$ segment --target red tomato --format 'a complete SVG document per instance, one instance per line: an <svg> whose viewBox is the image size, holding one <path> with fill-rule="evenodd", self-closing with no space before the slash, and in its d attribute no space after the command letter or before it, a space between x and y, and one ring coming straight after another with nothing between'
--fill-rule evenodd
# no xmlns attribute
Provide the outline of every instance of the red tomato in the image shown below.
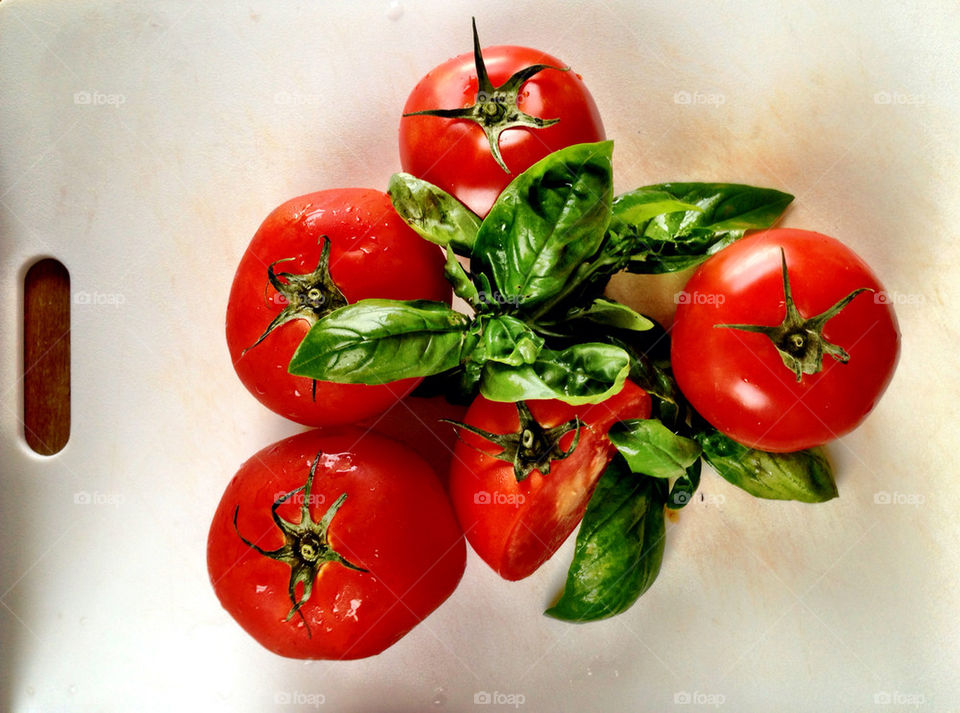
<svg viewBox="0 0 960 713"><path fill-rule="evenodd" d="M480 557L505 579L518 580L531 574L552 556L581 520L596 483L615 451L606 435L612 423L625 419L650 417L650 397L629 380L619 393L598 405L572 406L556 400L532 400L526 403L535 422L529 425L533 432L544 430L558 442L547 473L542 466L533 469L520 480L513 464L494 457L501 449L489 439L461 427L461 440L454 453L449 486L454 509L469 542ZM516 404L490 401L480 395L472 404L465 417L465 425L496 434L516 434L520 439L527 438ZM571 422L578 416L580 420L579 435Z"/></svg>
<svg viewBox="0 0 960 713"><path fill-rule="evenodd" d="M422 397L411 396L396 403L380 414L365 421L380 434L393 438L413 449L429 462L444 484L449 476L450 465L457 440L457 433L444 420L462 421L467 409L463 406L449 403L444 396Z"/></svg>
<svg viewBox="0 0 960 713"><path fill-rule="evenodd" d="M496 46L483 50L479 68L474 53L464 53L434 68L414 87L404 107L404 114L434 110L464 110L476 105L475 116L488 125L491 136L504 129L503 133L491 139L477 120L449 116L452 111L443 111L444 116L426 115L405 116L400 120L399 144L402 169L448 191L480 216L485 216L499 194L513 178L550 153L570 145L603 140L605 135L598 109L583 80L558 59L538 50L513 46ZM535 65L550 65L527 78L516 73ZM503 165L499 164L492 150L492 145L498 146ZM485 69L489 84L477 79Z"/></svg>
<svg viewBox="0 0 960 713"><path fill-rule="evenodd" d="M351 423L380 412L413 389L418 381L410 379L382 385L335 384L292 375L286 370L290 359L306 332L319 317L337 307L365 298L426 299L450 302L451 290L443 275L444 256L438 247L423 240L398 217L387 195L372 189L355 188L320 191L287 201L272 212L261 225L242 258L233 282L226 315L226 337L234 366L242 382L255 397L273 411L305 425L325 425ZM329 255L324 261L325 237L329 239ZM275 277L268 276L268 266Z"/></svg>
<svg viewBox="0 0 960 713"><path fill-rule="evenodd" d="M767 451L789 452L819 445L853 430L875 405L891 379L899 354L899 334L895 315L876 276L855 253L835 239L817 233L793 229L774 229L744 238L711 257L698 268L682 293L672 332L672 365L679 387L696 410L717 429L744 445ZM785 283L792 297L786 298Z"/></svg>
<svg viewBox="0 0 960 713"><path fill-rule="evenodd" d="M376 655L402 637L453 593L465 567L465 544L445 494L430 466L410 449L386 437L352 428L329 431L309 431L268 446L245 462L227 487L210 527L207 555L208 571L221 604L253 638L275 653L294 658L351 659Z"/></svg>

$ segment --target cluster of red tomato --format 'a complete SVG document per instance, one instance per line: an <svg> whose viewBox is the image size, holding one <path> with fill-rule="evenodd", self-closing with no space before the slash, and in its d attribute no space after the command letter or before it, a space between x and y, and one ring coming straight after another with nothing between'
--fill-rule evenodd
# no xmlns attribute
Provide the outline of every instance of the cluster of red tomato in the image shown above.
<svg viewBox="0 0 960 713"><path fill-rule="evenodd" d="M561 400L493 401L478 394L467 411L434 399L409 396L421 380L405 378L384 383L337 383L292 375L287 366L311 327L340 308L371 298L452 303L443 251L418 235L381 191L352 188L316 192L290 200L267 216L241 259L229 298L225 334L241 382L267 407L303 425L321 427L268 446L246 461L226 489L210 530L207 563L216 594L227 611L259 642L281 655L310 658L355 658L374 655L395 642L450 596L465 569L464 535L481 558L507 580L528 576L552 555L580 522L599 479L617 451L608 433L617 422L649 419L652 399L632 378L603 402L572 405ZM682 294L672 334L671 361L676 382L699 416L747 448L789 452L817 445L853 429L873 406L891 376L898 350L897 326L888 304L860 292L882 295L882 288L865 264L837 241L801 230L771 230L735 242L701 264ZM599 113L581 78L552 57L532 49L499 46L480 51L475 35L475 50L436 67L413 89L399 125L402 169L445 190L482 218L513 177L559 149L605 139ZM437 416L462 419L459 439L437 427Z"/></svg>

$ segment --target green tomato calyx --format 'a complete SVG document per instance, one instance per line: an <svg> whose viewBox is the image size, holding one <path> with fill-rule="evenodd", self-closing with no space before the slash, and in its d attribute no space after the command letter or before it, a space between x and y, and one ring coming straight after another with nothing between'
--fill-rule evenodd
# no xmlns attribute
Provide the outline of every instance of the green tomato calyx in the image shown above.
<svg viewBox="0 0 960 713"><path fill-rule="evenodd" d="M506 173L511 173L500 154L499 139L501 133L508 129L522 127L535 129L548 127L558 122L560 118L544 119L526 114L520 110L517 103L520 87L533 76L543 70L569 71L569 67L561 68L544 64L536 64L520 69L499 87L494 87L488 76L480 48L475 19L473 19L474 56L478 85L478 90L474 104L467 108L426 110L404 113L404 117L423 115L470 120L479 125L486 135L493 158Z"/></svg>
<svg viewBox="0 0 960 713"><path fill-rule="evenodd" d="M310 506L316 498L311 495L313 480L322 452L318 453L312 464L305 484L277 498L271 508L272 519L284 536L284 546L268 552L240 534L237 524L239 505L235 508L233 519L234 530L245 544L263 556L282 562L291 567L291 574L288 586L288 592L292 606L284 621L289 621L296 613L305 625L308 637L312 637L309 626L300 609L310 598L313 584L321 568L327 563L336 562L350 569L362 572L366 570L348 561L330 545L328 535L329 525L348 496L343 492L326 511L320 520L315 523L310 513ZM299 522L294 523L281 518L277 512L280 505L299 493L303 494ZM297 597L295 591L298 584L302 585L301 596Z"/></svg>
<svg viewBox="0 0 960 713"><path fill-rule="evenodd" d="M525 402L519 400L516 404L520 423L519 428L516 432L504 434L494 433L463 423L446 419L441 419L460 429L464 429L481 437L500 447L501 451L494 453L478 449L483 453L493 458L512 464L517 482L522 482L536 469L545 475L550 473L552 461L565 459L573 453L578 444L582 423L578 417L551 428L545 428L536 421ZM575 431L573 440L568 449L560 448L560 440L570 431Z"/></svg>
<svg viewBox="0 0 960 713"><path fill-rule="evenodd" d="M324 234L322 255L314 271L306 274L276 273L274 269L277 264L294 260L296 258L284 258L271 263L267 269L267 276L270 283L276 291L273 299L285 305L256 341L244 350L245 353L262 342L274 329L288 322L300 319L307 320L311 325L330 312L347 305L347 300L330 275L329 269L330 239Z"/></svg>
<svg viewBox="0 0 960 713"><path fill-rule="evenodd" d="M827 341L821 334L825 324L839 313L860 293L873 290L867 287L855 289L821 314L805 319L796 306L792 295L784 249L780 248L785 307L785 315L781 324L773 326L742 324L716 324L716 328L726 328L763 334L769 338L777 349L785 366L795 374L796 381L800 382L804 374L815 374L823 370L823 358L825 354L844 364L850 361L850 354L840 346Z"/></svg>

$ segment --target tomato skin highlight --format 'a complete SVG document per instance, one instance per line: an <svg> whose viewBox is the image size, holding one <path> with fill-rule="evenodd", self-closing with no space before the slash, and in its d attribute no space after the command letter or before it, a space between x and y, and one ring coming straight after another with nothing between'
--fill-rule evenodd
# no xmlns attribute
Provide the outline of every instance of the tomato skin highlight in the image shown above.
<svg viewBox="0 0 960 713"><path fill-rule="evenodd" d="M281 325L251 348L286 304L267 279L267 267L279 259L295 258L275 265L277 273L306 274L316 269L322 253L322 235L330 237L330 275L349 303L363 298L424 299L451 302L452 291L442 274L444 259L441 251L411 230L394 211L386 193L361 187L320 191L291 199L272 211L257 231L242 258L232 284L226 316L226 337L233 365L241 381L258 400L273 411L299 423L312 426L350 424L380 412L412 390L419 381L411 379L380 385L340 384L317 382L314 400L312 379L292 375L286 370L291 357L311 325L301 318Z"/></svg>
<svg viewBox="0 0 960 713"><path fill-rule="evenodd" d="M745 237L706 260L695 272L684 289L672 330L671 359L678 386L697 411L718 430L746 446L772 452L791 452L820 445L852 431L874 407L893 376L899 353L899 333L896 318L880 282L863 260L841 242L822 234L796 229L773 229ZM862 292L823 325L823 339L845 349L851 358L844 364L825 354L819 373L803 374L799 383L768 336L715 325L728 324L777 325L784 319L785 307L780 248L786 260L793 299L802 316L808 318L822 313L852 291L865 286L873 292Z"/></svg>
<svg viewBox="0 0 960 713"><path fill-rule="evenodd" d="M251 636L268 649L282 656L315 659L354 659L376 655L397 641L444 601L458 584L465 566L465 544L441 484L428 464L409 448L376 433L347 428L308 431L267 446L243 464L226 489L209 531L207 558L210 577L221 604ZM369 571L359 572L332 561L322 565L308 600L300 609L306 622L295 616L286 621L292 603L287 590L292 567L256 552L242 541L238 532L267 551L283 546L283 536L271 517L271 507L278 496L303 486L318 451L322 452L310 496L312 517L316 522L342 493L348 495L328 527L330 545L354 564ZM284 520L298 522L303 492L299 500L282 503L277 512ZM237 530L232 524L237 507Z"/></svg>
<svg viewBox="0 0 960 713"><path fill-rule="evenodd" d="M442 188L456 197L481 217L486 215L497 197L513 178L550 153L573 144L600 141L606 138L599 110L581 77L573 71L544 69L526 81L519 91L517 105L522 112L543 119L561 119L555 124L542 128L510 128L500 135L501 154L511 173L507 173L498 165L491 152L489 142L481 127L472 121L431 116L411 116L400 118L399 151L403 170ZM450 59L433 69L417 83L406 101L403 113L441 108L462 108L471 106L477 97L478 83L473 53L469 52ZM500 86L519 70L535 64L545 64L561 68L568 66L558 59L535 49L515 46L494 46L482 50L488 75L494 86Z"/></svg>
<svg viewBox="0 0 960 713"><path fill-rule="evenodd" d="M480 436L463 429L454 453L449 484L451 500L467 539L479 556L505 579L518 580L530 575L552 556L581 520L596 483L615 451L606 435L611 425L619 420L649 417L651 405L649 395L628 380L619 393L599 404L575 407L556 400L532 400L526 402L535 419L544 427L553 427L579 416L583 423L576 449L566 459L553 461L548 475L535 470L522 482L517 482L512 464L494 458L480 451L495 453L500 449ZM468 410L463 422L493 433L509 433L519 429L519 417L514 403L494 402L479 395ZM567 449L575 437L571 431L560 440L561 448Z"/></svg>

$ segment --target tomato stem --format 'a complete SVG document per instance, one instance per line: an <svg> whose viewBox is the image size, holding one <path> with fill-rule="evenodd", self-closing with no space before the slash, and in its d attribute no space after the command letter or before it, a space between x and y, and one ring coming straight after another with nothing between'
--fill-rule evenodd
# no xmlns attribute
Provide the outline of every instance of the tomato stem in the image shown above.
<svg viewBox="0 0 960 713"><path fill-rule="evenodd" d="M477 448L477 450L493 458L513 464L514 472L517 482L523 482L534 470L538 470L543 474L549 474L552 461L565 459L573 453L578 444L582 423L578 417L549 429L543 427L533 416L525 402L519 400L516 404L520 425L516 432L504 434L493 433L468 424L447 419L440 419L460 429L464 429L479 436L502 448L501 452L493 453ZM567 450L562 449L559 444L562 437L571 431L575 432L574 439Z"/></svg>
<svg viewBox="0 0 960 713"><path fill-rule="evenodd" d="M268 280L286 305L270 323L258 339L242 352L245 353L262 342L273 330L285 323L299 319L307 320L311 325L327 314L347 304L347 300L329 274L330 239L324 234L321 238L323 242L322 253L317 266L312 272L303 274L275 273L274 269L277 264L294 260L296 258L284 258L271 263L267 269Z"/></svg>
<svg viewBox="0 0 960 713"><path fill-rule="evenodd" d="M416 111L402 114L406 117L422 115L473 121L481 127L489 143L491 153L496 162L507 174L511 173L501 155L499 144L500 134L507 129L523 127L528 128L545 128L558 122L560 118L544 119L524 113L518 108L518 96L521 85L536 74L546 69L569 71L569 67L562 68L544 64L536 64L520 69L499 87L494 87L488 76L480 47L475 18L472 18L474 58L479 90L471 107L452 109L435 109Z"/></svg>
<svg viewBox="0 0 960 713"><path fill-rule="evenodd" d="M718 324L713 326L763 334L768 337L777 349L785 366L795 374L796 381L800 382L804 374L815 374L823 369L823 355L828 354L841 364L850 361L850 354L840 346L829 342L821 334L826 323L840 312L860 293L873 290L867 287L855 289L819 315L805 319L796 306L792 294L784 249L780 247L785 307L785 316L780 325L771 326L744 324Z"/></svg>
<svg viewBox="0 0 960 713"><path fill-rule="evenodd" d="M320 450L312 463L306 483L276 499L271 508L271 517L284 536L284 545L277 549L269 551L263 549L240 534L237 524L239 505L235 509L233 519L234 531L247 546L266 557L283 562L291 567L291 574L288 586L288 592L292 606L284 621L288 621L296 614L302 618L308 637L312 637L309 626L300 609L310 598L313 584L321 568L328 562L337 562L350 569L362 572L366 570L348 561L329 544L328 531L334 517L347 498L347 493L343 492L325 512L318 523L313 521L310 512L310 506L314 499L310 494L317 466L322 455ZM295 523L282 519L277 512L279 506L300 492L304 493L299 522ZM295 591L298 584L302 585L301 596L297 598Z"/></svg>

